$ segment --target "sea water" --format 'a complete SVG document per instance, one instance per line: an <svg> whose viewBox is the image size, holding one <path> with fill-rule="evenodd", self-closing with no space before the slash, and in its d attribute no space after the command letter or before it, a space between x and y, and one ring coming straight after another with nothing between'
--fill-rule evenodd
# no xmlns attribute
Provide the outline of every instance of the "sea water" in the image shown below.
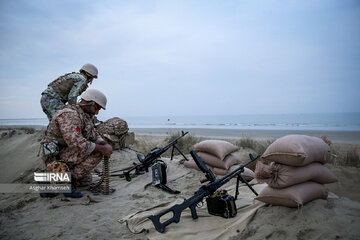
<svg viewBox="0 0 360 240"><path fill-rule="evenodd" d="M360 113L320 113L316 114L269 114L219 115L197 116L155 116L134 117L118 116L126 121L131 129L138 128L197 128L220 129L237 129L260 130L319 130L342 131L360 131ZM44 126L48 124L47 118L24 118L22 119L0 119L0 125L21 125Z"/></svg>

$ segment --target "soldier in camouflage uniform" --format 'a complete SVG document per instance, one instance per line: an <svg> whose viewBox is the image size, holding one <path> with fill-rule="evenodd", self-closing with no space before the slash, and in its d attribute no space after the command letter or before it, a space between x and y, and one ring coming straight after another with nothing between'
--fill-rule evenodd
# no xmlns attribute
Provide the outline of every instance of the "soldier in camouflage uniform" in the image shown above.
<svg viewBox="0 0 360 240"><path fill-rule="evenodd" d="M81 97L81 102L71 105L66 105L65 108L57 112L52 118L47 128L43 142L44 147L43 159L47 167L55 161L65 163L68 167L72 175L72 181L75 186L85 186L90 184L92 180L90 171L100 163L104 156L110 157L113 148L103 140L95 128L93 121L93 117L98 113L101 108L105 109L107 100L104 94L97 90L93 89L88 89ZM54 154L50 154L45 150L47 145L51 143L56 143L59 151ZM78 194L73 194L72 197L78 197Z"/></svg>
<svg viewBox="0 0 360 240"><path fill-rule="evenodd" d="M64 107L66 103L73 104L77 102L77 97L87 89L88 85L92 83L93 78L97 78L98 72L97 68L91 64L86 64L81 68L79 73L69 73L59 77L48 85L48 87L42 94L41 100L40 100L42 108L44 112L47 116L50 122L52 117L56 112Z"/></svg>

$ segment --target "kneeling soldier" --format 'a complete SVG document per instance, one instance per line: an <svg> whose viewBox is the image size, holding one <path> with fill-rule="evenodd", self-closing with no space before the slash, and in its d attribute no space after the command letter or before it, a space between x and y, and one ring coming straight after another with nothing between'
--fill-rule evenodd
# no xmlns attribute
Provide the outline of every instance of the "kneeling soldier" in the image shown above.
<svg viewBox="0 0 360 240"><path fill-rule="evenodd" d="M92 89L88 89L81 97L80 103L65 106L65 108L57 112L52 118L46 130L43 143L45 149L48 144L58 146L50 149L59 149L54 152L44 151L42 156L46 166L50 166L54 162L61 162L67 165L72 175L72 193L63 193L67 197L73 197L77 198L82 197L82 193L76 190L75 186L86 186L90 184L92 180L90 171L100 163L104 156L110 158L112 151L112 147L103 140L96 130L93 121L94 116L98 114L101 108L105 109L107 101L106 96L98 90Z"/></svg>

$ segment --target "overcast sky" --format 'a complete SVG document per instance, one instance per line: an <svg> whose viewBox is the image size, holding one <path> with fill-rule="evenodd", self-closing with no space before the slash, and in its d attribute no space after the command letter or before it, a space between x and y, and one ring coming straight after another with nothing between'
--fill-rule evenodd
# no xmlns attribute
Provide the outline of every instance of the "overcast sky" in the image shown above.
<svg viewBox="0 0 360 240"><path fill-rule="evenodd" d="M149 0L137 1L63 1L33 0L29 1L1 0L0 5L0 118L45 117L40 105L41 93L51 81L63 74L79 70L84 63L92 63L99 68L99 76L90 87L98 89L107 95L108 101L107 110L100 113L100 118L135 116L218 115L229 114L347 112L360 112L360 1L337 0L281 1L229 1L153 1Z"/></svg>

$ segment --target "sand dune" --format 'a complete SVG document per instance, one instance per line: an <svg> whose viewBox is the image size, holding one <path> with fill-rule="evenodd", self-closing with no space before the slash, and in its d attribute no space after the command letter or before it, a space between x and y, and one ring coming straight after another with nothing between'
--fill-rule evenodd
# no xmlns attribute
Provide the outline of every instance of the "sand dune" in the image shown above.
<svg viewBox="0 0 360 240"><path fill-rule="evenodd" d="M123 179L111 178L111 186L117 190L111 196L95 195L83 189L84 197L80 199L65 199L60 195L52 199L41 199L38 194L0 194L0 239L155 239L164 239L165 235L152 231L136 234L132 233L125 224L120 224L118 220L138 211L147 209L165 202L172 202L178 199L189 198L200 186L199 180L203 178L203 174L195 170L186 168L178 161L180 157L168 163L169 186L182 192L178 195L171 195L150 185L151 180L150 173L134 178L132 182L127 182ZM360 221L360 195L357 187L360 183L358 168L327 165L340 181L327 186L332 192L328 200L316 200L309 203L299 209L265 205L259 208L249 224L240 231L231 230L225 239L360 239L359 225ZM16 134L3 136L0 140L0 165L3 170L0 179L0 183L32 183L33 172L39 170L43 167L40 159L37 155L40 140L43 132L39 131L29 135L17 129ZM121 169L132 164L136 160L136 152L130 149L115 151L111 159L111 170ZM195 225L204 223L201 218L195 220L183 218L181 222L193 221ZM174 224L167 227L181 229L181 225ZM240 155L246 155L248 150L240 150ZM220 220L218 216L212 216L207 218ZM242 199L250 197L243 192ZM154 136L152 140L157 141L158 137ZM226 185L231 188L233 183ZM227 220L220 218L222 222ZM137 139L142 137L137 135Z"/></svg>

